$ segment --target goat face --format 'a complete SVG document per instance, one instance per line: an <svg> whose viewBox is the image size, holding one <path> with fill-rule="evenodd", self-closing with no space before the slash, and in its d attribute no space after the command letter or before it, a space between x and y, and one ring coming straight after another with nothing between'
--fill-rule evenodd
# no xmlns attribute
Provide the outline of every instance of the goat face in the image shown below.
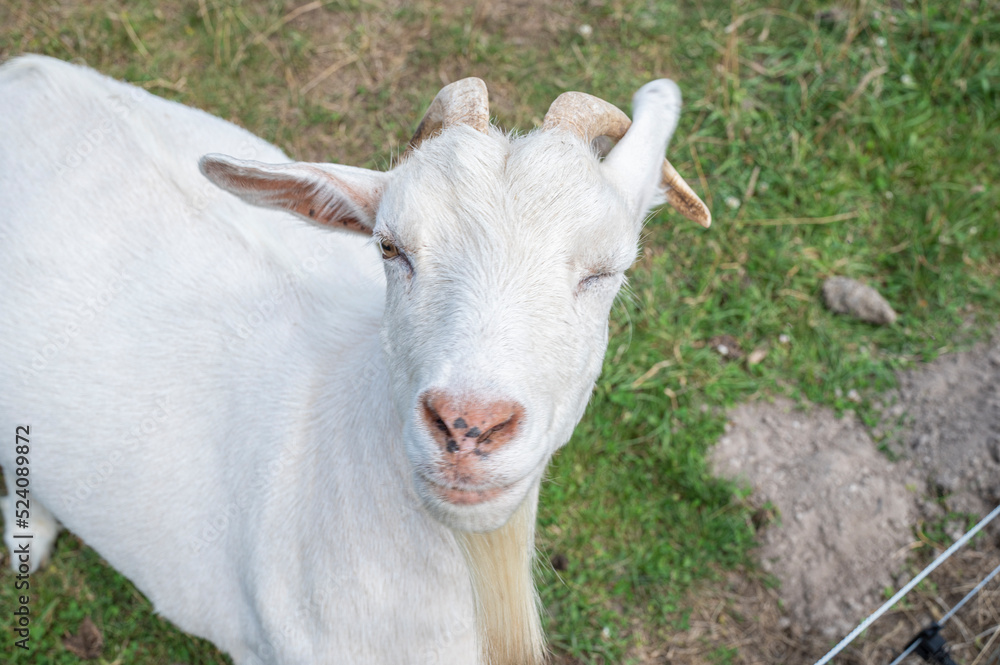
<svg viewBox="0 0 1000 665"><path fill-rule="evenodd" d="M551 454L568 440L585 407L606 350L608 314L635 254L641 223L651 203L662 193L688 216L707 224L707 210L679 178L670 182L662 153L675 126L680 97L672 82L660 81L645 87L636 98L636 121L627 134L628 117L597 99L586 97L582 109L550 109L544 129L514 140L487 126L485 98L440 101L450 86L434 102L403 163L386 173L333 165L264 165L218 156L202 158L202 171L214 182L254 204L290 210L317 224L371 234L382 256L388 281L381 339L391 377L393 399L405 425L402 433L419 497L434 516L447 525L464 531L488 531L502 526L539 481ZM591 147L589 138L609 134L622 139L602 163ZM579 126L597 103L607 116L590 129Z"/></svg>
<svg viewBox="0 0 1000 665"><path fill-rule="evenodd" d="M445 523L468 530L489 530L502 525L542 474L549 456L567 440L581 416L601 364L607 340L608 313L636 251L639 221L631 218L625 198L601 173L599 162L584 141L562 132L539 132L511 141L498 133L484 134L461 126L427 143L395 171L378 212L374 235L383 253L388 284L382 335L394 382L395 400L405 419L407 449L423 502Z"/></svg>

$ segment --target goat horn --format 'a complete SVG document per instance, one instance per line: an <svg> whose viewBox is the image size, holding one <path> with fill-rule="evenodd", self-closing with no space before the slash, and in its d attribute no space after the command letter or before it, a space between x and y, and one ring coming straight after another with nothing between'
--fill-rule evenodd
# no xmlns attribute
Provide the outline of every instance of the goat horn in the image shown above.
<svg viewBox="0 0 1000 665"><path fill-rule="evenodd" d="M544 118L542 128L548 130L559 128L565 129L590 142L601 136L607 136L616 141L621 139L632 123L627 115L615 106L601 99L585 93L577 92L564 92L552 103Z"/></svg>
<svg viewBox="0 0 1000 665"><path fill-rule="evenodd" d="M423 141L436 135L449 126L460 125L468 125L481 132L487 132L489 127L489 111L488 92L485 84L480 78L470 77L453 82L442 88L430 105L408 145L407 154L420 145Z"/></svg>
<svg viewBox="0 0 1000 665"><path fill-rule="evenodd" d="M711 212L705 203L700 199L667 159L664 159L662 170L662 184L666 191L667 202L684 217L706 228L711 225Z"/></svg>
<svg viewBox="0 0 1000 665"><path fill-rule="evenodd" d="M589 142L603 136L609 137L616 141L620 141L631 125L631 121L625 113L610 103L588 94L579 92L567 92L562 94L553 102L544 118L542 128L548 130L559 128L569 131ZM711 212L679 174L668 160L664 159L662 170L662 185L666 191L667 202L686 218L707 228L711 222Z"/></svg>

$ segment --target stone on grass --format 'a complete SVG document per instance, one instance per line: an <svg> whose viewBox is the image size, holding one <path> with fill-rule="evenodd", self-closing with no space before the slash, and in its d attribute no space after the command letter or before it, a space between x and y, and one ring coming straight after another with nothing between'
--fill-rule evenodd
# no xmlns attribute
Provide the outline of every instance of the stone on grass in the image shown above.
<svg viewBox="0 0 1000 665"><path fill-rule="evenodd" d="M881 325L890 325L896 321L897 314L888 303L875 289L850 278L836 276L828 278L824 283L822 289L824 299L828 308L835 312L849 315L866 322Z"/></svg>

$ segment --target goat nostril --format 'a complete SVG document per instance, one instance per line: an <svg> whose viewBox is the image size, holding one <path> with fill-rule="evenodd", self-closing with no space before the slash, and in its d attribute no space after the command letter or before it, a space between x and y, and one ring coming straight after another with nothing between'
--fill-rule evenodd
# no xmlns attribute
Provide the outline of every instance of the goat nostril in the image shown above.
<svg viewBox="0 0 1000 665"><path fill-rule="evenodd" d="M476 439L476 443L481 444L489 441L490 437L502 430L514 419L513 414L509 419L492 427L481 434Z"/></svg>
<svg viewBox="0 0 1000 665"><path fill-rule="evenodd" d="M523 407L516 402L500 400L472 399L437 391L427 391L420 400L420 420L441 451L451 455L474 454L478 457L484 457L515 438L520 430Z"/></svg>
<svg viewBox="0 0 1000 665"><path fill-rule="evenodd" d="M425 422L431 424L446 435L450 436L450 431L442 417L439 414L432 404L430 400L425 398L423 401L424 415Z"/></svg>

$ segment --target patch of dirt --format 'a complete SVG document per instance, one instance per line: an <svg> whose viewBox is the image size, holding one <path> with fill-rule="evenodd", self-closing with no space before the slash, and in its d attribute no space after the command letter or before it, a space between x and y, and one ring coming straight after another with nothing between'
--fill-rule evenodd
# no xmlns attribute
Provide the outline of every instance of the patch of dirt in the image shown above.
<svg viewBox="0 0 1000 665"><path fill-rule="evenodd" d="M722 437L711 453L717 474L738 479L754 489L755 500L773 506L779 521L761 533L761 562L764 570L781 580L781 593L787 612L801 627L833 637L849 632L866 609L877 605L880 591L893 584L893 575L905 562L906 548L911 539L909 526L917 520L915 482L907 465L894 464L878 451L864 427L851 415L839 419L827 408L800 413L789 400L779 400L772 404L743 404L730 413L730 431Z"/></svg>
<svg viewBox="0 0 1000 665"><path fill-rule="evenodd" d="M822 655L882 602L886 591L897 589L968 528L956 512L979 518L1000 502L1000 338L965 353L954 354L900 376L900 387L885 399L884 420L873 432L901 459L893 463L880 451L866 427L851 413L839 419L825 407L799 411L788 400L742 405L731 411L729 428L711 453L718 474L743 480L753 491L751 500L779 516L760 533L762 568L781 584L775 593L761 577L732 575L725 589L716 592L715 609L699 624L692 620L692 634L673 637L676 650L691 647L697 625L711 626L720 644L733 645L736 663L808 662ZM868 632L868 636L836 660L840 663L887 663L923 625L939 617L1000 562L1000 524L993 524L984 537L968 545L931 576L933 583L914 592ZM944 627L956 662L993 662L1000 657L1000 592L995 581ZM926 522L944 529L937 542L923 532ZM668 658L666 663L703 662L700 658ZM734 621L724 629L718 623L728 616Z"/></svg>
<svg viewBox="0 0 1000 665"><path fill-rule="evenodd" d="M904 373L900 378L900 388L886 400L896 402L887 408L890 415L903 415L903 434L893 437L895 451L912 460L926 474L934 493L947 497L948 509L957 512L984 514L1000 503L1000 338L971 352L944 356L927 368Z"/></svg>

